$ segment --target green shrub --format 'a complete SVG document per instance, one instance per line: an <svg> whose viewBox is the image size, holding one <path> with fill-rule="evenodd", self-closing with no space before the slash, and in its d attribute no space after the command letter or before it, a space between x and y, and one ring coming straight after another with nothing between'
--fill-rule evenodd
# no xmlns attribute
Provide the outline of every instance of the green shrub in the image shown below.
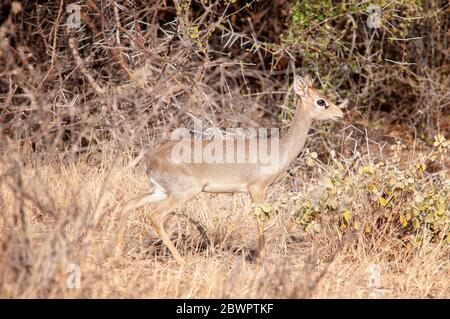
<svg viewBox="0 0 450 319"><path fill-rule="evenodd" d="M332 156L333 164L317 186L310 187L306 192L298 193L293 200L293 215L296 221L306 230L321 232L322 227L329 227L340 233L350 230L370 234L374 231L385 226L393 226L399 238L411 236L419 243L424 238L428 241L437 241L445 239L450 243L450 181L447 169L436 170L440 167L444 167L450 144L442 135L435 138L434 148L426 154L421 154L411 163L403 169L400 160L400 153L404 147L400 144L395 145L391 148L395 155L389 160L372 163L365 163L361 160L357 160L350 168ZM284 205L281 200L276 206Z"/></svg>
<svg viewBox="0 0 450 319"><path fill-rule="evenodd" d="M338 96L351 98L351 104L364 111L365 115L372 118L379 116L379 112L389 112L393 115L385 119L389 122L398 122L405 123L406 119L418 129L420 137L430 139L438 132L439 114L443 112L442 102L438 96L444 98L449 82L448 72L442 72L449 63L449 56L441 50L429 50L434 47L448 48L447 32L450 22L449 16L444 14L441 8L445 2L435 1L431 2L413 0L407 1L334 1L328 0L300 1L293 1L291 9L291 18L288 23L288 30L282 37L282 42L297 59L297 63L303 70L318 77L323 90L332 89ZM368 27L369 7L374 5L379 8L379 28Z"/></svg>

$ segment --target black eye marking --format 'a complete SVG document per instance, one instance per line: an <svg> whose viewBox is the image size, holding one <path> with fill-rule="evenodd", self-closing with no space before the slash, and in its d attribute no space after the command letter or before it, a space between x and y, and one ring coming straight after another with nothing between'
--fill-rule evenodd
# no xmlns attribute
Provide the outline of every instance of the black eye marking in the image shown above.
<svg viewBox="0 0 450 319"><path fill-rule="evenodd" d="M326 110L329 106L324 99L318 99L316 102L317 105L321 107L324 107Z"/></svg>

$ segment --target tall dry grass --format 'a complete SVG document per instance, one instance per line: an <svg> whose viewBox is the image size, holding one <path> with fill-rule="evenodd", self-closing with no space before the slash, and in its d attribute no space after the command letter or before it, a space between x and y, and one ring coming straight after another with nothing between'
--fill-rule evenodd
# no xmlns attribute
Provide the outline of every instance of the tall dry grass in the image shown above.
<svg viewBox="0 0 450 319"><path fill-rule="evenodd" d="M114 256L114 242L122 217L120 202L147 190L147 179L139 165L135 168L127 166L133 158L129 155L106 156L98 167L81 160L71 164L38 162L26 163L13 154L2 159L0 191L1 202L0 247L0 297L76 298L80 297L101 298L122 297L179 298L349 298L450 298L450 277L449 245L445 236L433 239L418 231L399 236L403 229L396 218L381 224L381 207L368 202L363 187L353 200L362 206L352 214L362 217L361 221L374 226L370 235L350 227L337 230L331 221L320 221L322 229L306 228L298 220L299 208L279 204L281 199L297 198L308 193L310 187L317 187L327 175L322 169L331 169L333 165L319 162L319 167L294 171L300 183L294 191L288 181L279 182L271 188L269 200L277 209L267 224L268 256L260 265L249 258L257 244L256 222L248 195L242 194L201 195L176 212L167 222L168 230L188 263L179 267L150 227L146 207L132 212L125 223L125 241L123 255ZM354 178L369 160L366 156L348 171L348 176ZM74 280L73 264L80 269L81 279L79 288L73 288ZM450 217L447 192L445 216ZM441 230L448 231L448 221ZM430 181L419 180L425 186Z"/></svg>

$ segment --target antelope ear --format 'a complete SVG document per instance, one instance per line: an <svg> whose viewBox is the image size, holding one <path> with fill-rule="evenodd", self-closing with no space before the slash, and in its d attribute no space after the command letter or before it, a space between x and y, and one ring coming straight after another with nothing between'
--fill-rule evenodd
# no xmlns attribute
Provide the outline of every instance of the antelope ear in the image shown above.
<svg viewBox="0 0 450 319"><path fill-rule="evenodd" d="M313 87L314 82L312 77L308 74L307 73L304 77L305 82L306 82L309 87Z"/></svg>
<svg viewBox="0 0 450 319"><path fill-rule="evenodd" d="M296 76L294 79L294 83L293 85L295 93L299 95L304 98L308 95L308 86L309 88L308 80L300 76Z"/></svg>

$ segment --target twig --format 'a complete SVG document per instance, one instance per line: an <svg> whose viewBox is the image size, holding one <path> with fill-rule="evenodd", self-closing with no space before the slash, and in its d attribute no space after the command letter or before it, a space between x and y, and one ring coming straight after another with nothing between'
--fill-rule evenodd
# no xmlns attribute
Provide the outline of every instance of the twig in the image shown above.
<svg viewBox="0 0 450 319"><path fill-rule="evenodd" d="M90 74L86 68L82 59L79 54L77 45L75 39L69 34L68 39L68 43L71 50L71 52L80 71L86 78L98 95L104 95L105 93L105 89L100 86L94 79L91 74Z"/></svg>

